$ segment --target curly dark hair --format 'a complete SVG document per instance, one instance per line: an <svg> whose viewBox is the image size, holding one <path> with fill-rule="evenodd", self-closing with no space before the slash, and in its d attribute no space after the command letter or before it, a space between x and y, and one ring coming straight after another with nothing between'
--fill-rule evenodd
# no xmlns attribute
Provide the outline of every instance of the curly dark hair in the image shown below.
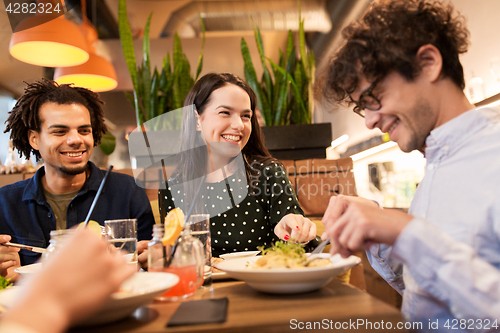
<svg viewBox="0 0 500 333"><path fill-rule="evenodd" d="M433 0L393 0L375 2L360 20L352 23L343 30L342 34L346 41L340 50L331 58L323 78L319 80L316 89L326 97L339 102L353 103L348 96L357 88L360 74L370 81L382 78L390 72L395 71L399 73L410 82L419 75L421 68L416 60L416 53L422 45L433 44L440 51L443 61L441 77L449 77L462 91L465 87L463 68L459 60L459 54L466 52L468 47L468 38L469 32L466 27L464 17L455 11L452 5Z"/></svg>
<svg viewBox="0 0 500 333"><path fill-rule="evenodd" d="M9 116L5 122L7 125L4 133L10 132L10 138L13 142L13 146L19 151L20 156L30 157L31 153L36 157L37 161L41 158L39 152L31 147L28 138L28 131L33 130L39 132L41 127L41 123L39 115L39 110L41 106L48 102L53 102L61 105L70 104L79 104L87 108L90 114L94 142L94 146L99 144L103 134L107 133L107 128L104 122L104 112L102 107L104 103L100 100L99 95L85 88L72 86L68 84L60 85L54 81L46 79L30 84L26 85L25 92L19 99L13 109L9 112Z"/></svg>

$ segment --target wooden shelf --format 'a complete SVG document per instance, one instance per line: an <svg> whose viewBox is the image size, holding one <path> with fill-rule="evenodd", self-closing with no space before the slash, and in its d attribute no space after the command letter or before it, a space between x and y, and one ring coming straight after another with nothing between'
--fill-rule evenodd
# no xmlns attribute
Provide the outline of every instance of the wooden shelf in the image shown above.
<svg viewBox="0 0 500 333"><path fill-rule="evenodd" d="M477 107L484 106L494 102L500 101L500 93L498 93L485 99L474 104Z"/></svg>

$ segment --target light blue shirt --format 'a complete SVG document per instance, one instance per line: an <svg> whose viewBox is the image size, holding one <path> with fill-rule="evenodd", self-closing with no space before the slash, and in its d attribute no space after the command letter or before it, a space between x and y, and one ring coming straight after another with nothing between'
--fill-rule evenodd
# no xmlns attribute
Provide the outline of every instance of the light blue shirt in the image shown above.
<svg viewBox="0 0 500 333"><path fill-rule="evenodd" d="M427 160L426 173L415 194L409 213L415 217L402 232L393 247L374 245L367 252L373 267L397 290L403 294L402 312L406 321L422 322L422 330L428 332L449 332L485 331L489 319L489 328L500 331L500 133L500 111L496 108L480 108L471 110L434 129L426 139L425 156ZM438 322L438 330L430 328L429 324ZM499 329L492 327L496 319ZM399 261L404 264L402 270Z"/></svg>

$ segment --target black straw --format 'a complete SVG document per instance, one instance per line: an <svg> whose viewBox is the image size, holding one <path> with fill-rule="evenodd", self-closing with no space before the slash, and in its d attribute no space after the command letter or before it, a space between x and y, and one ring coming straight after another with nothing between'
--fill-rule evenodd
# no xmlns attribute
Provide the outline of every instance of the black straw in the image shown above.
<svg viewBox="0 0 500 333"><path fill-rule="evenodd" d="M86 227L89 221L95 207L102 191L104 187L107 180L107 178L113 167L113 165L110 165L107 170L105 175L101 182L100 186L94 199L91 206L89 211L84 222L84 228Z"/></svg>

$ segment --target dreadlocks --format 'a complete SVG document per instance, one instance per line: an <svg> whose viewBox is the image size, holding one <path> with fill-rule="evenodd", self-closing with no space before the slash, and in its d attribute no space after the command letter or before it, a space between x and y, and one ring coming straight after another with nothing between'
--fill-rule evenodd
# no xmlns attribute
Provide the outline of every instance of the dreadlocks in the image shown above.
<svg viewBox="0 0 500 333"><path fill-rule="evenodd" d="M79 104L87 108L90 114L94 143L94 147L100 143L102 135L107 132L107 128L104 122L104 112L102 108L103 103L100 99L98 94L84 88L71 86L67 84L60 85L53 81L46 79L41 79L43 80L27 85L25 92L17 102L13 109L9 112L9 116L6 121L7 126L4 133L11 132L10 137L14 146L19 152L20 156L30 157L32 152L38 161L41 157L38 151L33 149L29 143L28 136L28 131L33 130L39 132L41 127L41 123L39 115L39 110L41 106L48 102L56 103L61 105L70 104Z"/></svg>

